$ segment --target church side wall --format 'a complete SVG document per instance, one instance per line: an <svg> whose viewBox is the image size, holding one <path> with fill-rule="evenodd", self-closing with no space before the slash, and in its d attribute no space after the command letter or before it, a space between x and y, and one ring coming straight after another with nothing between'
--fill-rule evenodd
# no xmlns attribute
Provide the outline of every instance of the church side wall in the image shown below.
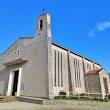
<svg viewBox="0 0 110 110"><path fill-rule="evenodd" d="M64 91L68 93L69 95L69 92L78 93L83 93L87 92L87 90L86 86L87 86L86 82L85 75L88 71L96 69L101 68L101 66L91 61L87 60L87 59L73 53L65 49L64 49L61 47L53 44L52 47L52 68L53 66L52 71L54 75L54 78L53 83L55 80L56 79L57 84L58 82L58 76L59 78L58 74L62 74L61 73L61 65L57 63L59 62L57 61L61 62L61 57L60 59L59 55L62 54L63 60L63 80L65 80L64 85L63 87L57 85L53 85L54 87L54 95L59 95L60 90L61 91ZM56 54L56 58L55 56ZM56 67L56 71L55 69ZM56 78L55 76L56 74ZM59 70L59 73L58 72Z"/></svg>
<svg viewBox="0 0 110 110"><path fill-rule="evenodd" d="M68 77L68 66L67 55L67 51L64 50L53 45L52 46L52 70L54 77L53 81L53 85L54 89L53 92L55 96L59 95L60 90L61 91L65 91L67 94L69 92ZM62 73L63 77L62 75L63 79L62 77L63 83L63 85L61 85L61 53L62 55ZM59 79L60 81L58 85L58 70L59 72L59 77L60 77ZM59 54L59 65L58 62L58 52ZM55 73L56 75L56 85L55 82ZM56 61L55 59L55 51L56 53ZM56 62L56 67L55 66L55 60ZM55 67L56 69L55 71ZM54 72L56 71L56 73Z"/></svg>
<svg viewBox="0 0 110 110"><path fill-rule="evenodd" d="M109 80L109 76L104 69L100 71L99 74L100 78L101 90L103 95L106 94L105 91L104 82L103 78L107 78L107 84L109 95L110 93L110 89Z"/></svg>
<svg viewBox="0 0 110 110"><path fill-rule="evenodd" d="M85 89L84 78L84 73L83 66L82 57L80 57L72 53L70 55L71 61L70 59L71 63L70 62L71 66L71 73L72 77L73 91L75 93L85 93Z"/></svg>
<svg viewBox="0 0 110 110"><path fill-rule="evenodd" d="M100 65L96 64L94 64L95 68L95 70L98 70L102 68Z"/></svg>
<svg viewBox="0 0 110 110"><path fill-rule="evenodd" d="M94 65L92 64L94 63L85 59L84 60L85 73L86 73L91 70L94 70L94 67L93 68Z"/></svg>

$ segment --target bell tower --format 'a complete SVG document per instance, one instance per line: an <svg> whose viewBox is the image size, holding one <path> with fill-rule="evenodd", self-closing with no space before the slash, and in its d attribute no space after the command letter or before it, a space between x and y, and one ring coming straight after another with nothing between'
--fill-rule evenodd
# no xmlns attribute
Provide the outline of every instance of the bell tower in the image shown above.
<svg viewBox="0 0 110 110"><path fill-rule="evenodd" d="M47 14L43 14L38 17L36 21L37 25L36 26L36 37L39 37L37 38L42 37L47 37L51 38L51 19L50 14L46 13Z"/></svg>
<svg viewBox="0 0 110 110"><path fill-rule="evenodd" d="M36 26L36 30L35 39L34 39L36 43L36 46L41 48L42 49L38 49L40 50L36 52L42 55L40 55L36 58L41 59L41 61L39 61L39 65L41 62L41 66L42 65L44 69L40 71L44 71L43 72L39 74L44 76L43 78L45 81L45 86L44 91L46 91L46 93L45 97L47 97L49 99L53 99L53 94L50 92L53 91L53 80L52 65L52 47L51 32L51 19L50 14L46 13L47 14L42 14L37 18L36 23L37 23ZM43 57L42 59L40 58Z"/></svg>

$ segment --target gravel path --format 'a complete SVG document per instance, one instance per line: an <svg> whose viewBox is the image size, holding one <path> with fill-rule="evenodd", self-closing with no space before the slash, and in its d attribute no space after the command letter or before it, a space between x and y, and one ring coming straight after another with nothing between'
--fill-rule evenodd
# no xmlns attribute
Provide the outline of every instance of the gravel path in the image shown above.
<svg viewBox="0 0 110 110"><path fill-rule="evenodd" d="M110 108L104 107L99 107L85 106L73 106L69 105L71 106L67 105L41 105L29 103L21 102L10 102L6 103L0 103L0 110L30 110L28 109L33 110L110 110Z"/></svg>

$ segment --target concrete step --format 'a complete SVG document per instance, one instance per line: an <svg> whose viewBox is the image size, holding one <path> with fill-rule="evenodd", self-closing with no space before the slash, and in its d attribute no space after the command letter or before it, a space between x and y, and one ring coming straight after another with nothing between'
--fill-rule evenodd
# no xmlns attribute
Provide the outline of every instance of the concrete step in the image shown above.
<svg viewBox="0 0 110 110"><path fill-rule="evenodd" d="M20 97L16 97L16 98L18 101L31 103L39 104L43 105L44 101L46 101L46 99L35 98L31 97L19 96Z"/></svg>
<svg viewBox="0 0 110 110"><path fill-rule="evenodd" d="M15 97L16 96L0 96L0 103L10 102L17 101Z"/></svg>
<svg viewBox="0 0 110 110"><path fill-rule="evenodd" d="M57 100L53 99L55 100L49 100L37 98L28 97L22 96L19 97L16 97L16 98L18 101L32 103L44 105L54 105L63 104L77 106L81 105L82 106L103 106L101 105L105 106L109 106L110 108L110 102L106 102L94 101L88 101L90 100L86 101L74 100L59 100L61 99Z"/></svg>

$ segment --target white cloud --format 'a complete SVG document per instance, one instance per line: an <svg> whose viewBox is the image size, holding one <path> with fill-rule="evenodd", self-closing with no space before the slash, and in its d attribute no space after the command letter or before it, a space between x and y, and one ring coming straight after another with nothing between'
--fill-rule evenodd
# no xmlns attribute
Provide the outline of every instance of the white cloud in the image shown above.
<svg viewBox="0 0 110 110"><path fill-rule="evenodd" d="M102 22L98 23L97 27L97 31L102 31L108 28L110 28L110 21L104 21L106 22Z"/></svg>
<svg viewBox="0 0 110 110"><path fill-rule="evenodd" d="M94 30L90 30L88 34L88 36L95 37L95 31Z"/></svg>
<svg viewBox="0 0 110 110"><path fill-rule="evenodd" d="M101 32L107 29L108 28L110 28L110 21L106 21L98 23L97 24L94 29L90 30L88 34L89 37L95 37L98 32Z"/></svg>

